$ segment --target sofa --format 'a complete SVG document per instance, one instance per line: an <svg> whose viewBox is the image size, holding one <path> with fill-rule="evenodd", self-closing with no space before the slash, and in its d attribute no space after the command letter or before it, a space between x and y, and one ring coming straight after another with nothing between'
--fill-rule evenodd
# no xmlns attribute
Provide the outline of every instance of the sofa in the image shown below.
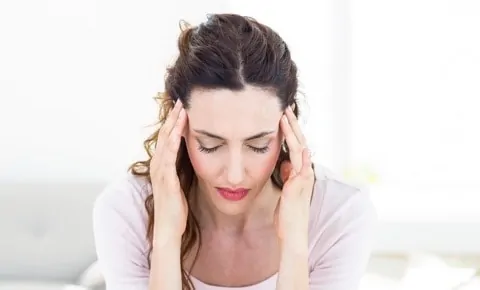
<svg viewBox="0 0 480 290"><path fill-rule="evenodd" d="M93 202L105 186L103 182L73 182L61 181L17 182L0 182L0 290L92 290L104 289L103 280L95 262L96 258L92 228L92 210Z"/></svg>

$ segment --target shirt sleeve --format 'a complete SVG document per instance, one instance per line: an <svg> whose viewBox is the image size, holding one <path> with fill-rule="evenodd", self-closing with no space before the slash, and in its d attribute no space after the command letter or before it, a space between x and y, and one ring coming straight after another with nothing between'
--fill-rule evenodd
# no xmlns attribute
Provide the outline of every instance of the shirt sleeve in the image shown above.
<svg viewBox="0 0 480 290"><path fill-rule="evenodd" d="M366 270L372 248L372 244L377 217L376 212L371 201L366 193L361 191L357 191L340 207L336 211L328 222L319 238L313 248L313 254L316 258L310 273L310 290L355 290L359 289L361 280Z"/></svg>
<svg viewBox="0 0 480 290"><path fill-rule="evenodd" d="M147 258L148 254L145 242L146 240L141 207L143 203L139 199L139 195L135 196L137 189L131 182L125 181L107 187L97 199L94 205L93 212L93 228L98 262L105 280L106 290L144 290L148 289L148 284L149 270Z"/></svg>

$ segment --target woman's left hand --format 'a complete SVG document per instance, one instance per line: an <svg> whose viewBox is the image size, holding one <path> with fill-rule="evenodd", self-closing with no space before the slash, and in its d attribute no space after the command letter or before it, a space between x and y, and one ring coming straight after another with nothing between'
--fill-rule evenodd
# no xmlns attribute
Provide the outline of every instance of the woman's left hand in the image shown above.
<svg viewBox="0 0 480 290"><path fill-rule="evenodd" d="M310 154L306 146L306 141L296 117L290 107L288 107L280 122L280 126L286 139L287 144L290 152L290 162L285 162L281 167L281 174L284 181L284 186L275 211L275 221L277 232L282 244L297 247L307 247L308 243L308 229L310 204L314 183L314 174Z"/></svg>

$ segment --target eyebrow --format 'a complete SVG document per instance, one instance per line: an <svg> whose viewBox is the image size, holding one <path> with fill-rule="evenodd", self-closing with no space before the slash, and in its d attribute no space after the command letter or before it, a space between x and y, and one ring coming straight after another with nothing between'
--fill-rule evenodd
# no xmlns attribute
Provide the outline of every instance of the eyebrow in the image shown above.
<svg viewBox="0 0 480 290"><path fill-rule="evenodd" d="M227 139L223 137L206 131L204 130L200 130L194 129L193 131L211 138L222 140L226 140ZM249 141L260 138L275 132L276 131L264 131L249 137L245 138L244 141Z"/></svg>

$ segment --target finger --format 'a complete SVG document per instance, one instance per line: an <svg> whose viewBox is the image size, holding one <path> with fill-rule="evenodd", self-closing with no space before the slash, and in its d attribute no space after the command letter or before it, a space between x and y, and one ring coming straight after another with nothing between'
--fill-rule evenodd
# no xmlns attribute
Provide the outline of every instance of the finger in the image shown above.
<svg viewBox="0 0 480 290"><path fill-rule="evenodd" d="M166 166L175 167L178 151L182 136L182 132L186 122L186 111L182 108L174 125L167 139L166 148L164 148L162 156L164 160Z"/></svg>
<svg viewBox="0 0 480 290"><path fill-rule="evenodd" d="M302 153L302 161L303 163L301 171L299 175L302 177L305 182L303 184L306 186L303 186L301 193L302 195L306 194L309 195L309 200L310 200L312 192L311 193L312 187L312 185L314 181L314 173L312 165L311 157L309 151L305 148Z"/></svg>
<svg viewBox="0 0 480 290"><path fill-rule="evenodd" d="M169 112L167 117L164 123L161 128L159 136L158 135L159 140L156 141L161 141L161 138L166 138L170 133L173 128L175 123L176 123L181 110L183 106L182 107L181 101L177 101L174 107L171 112Z"/></svg>
<svg viewBox="0 0 480 290"><path fill-rule="evenodd" d="M162 151L169 134L170 134L172 128L176 122L178 118L178 116L182 107L181 101L177 101L175 104L174 108L169 112L167 117L164 123L162 124L157 136L155 154L161 154Z"/></svg>
<svg viewBox="0 0 480 290"><path fill-rule="evenodd" d="M182 108L176 123L169 136L166 150L164 150L165 165L164 166L165 177L167 180L167 182L171 188L177 188L180 186L176 164L178 152L182 137L182 132L186 122L187 116L185 110ZM172 193L179 192L172 189Z"/></svg>
<svg viewBox="0 0 480 290"><path fill-rule="evenodd" d="M291 107L289 106L286 110L285 115L286 113L287 119L299 143L304 147L306 146L306 139L301 130L301 128L297 118L294 113Z"/></svg>
<svg viewBox="0 0 480 290"><path fill-rule="evenodd" d="M311 158L309 150L306 148L304 148L302 152L302 167L300 173L303 177L308 178L312 177L311 175L313 172L313 170Z"/></svg>
<svg viewBox="0 0 480 290"><path fill-rule="evenodd" d="M286 139L287 144L289 148L290 159L292 163L294 172L297 173L301 171L302 165L302 152L303 146L299 142L294 133L292 128L289 123L285 114L281 119L280 125L283 133Z"/></svg>

